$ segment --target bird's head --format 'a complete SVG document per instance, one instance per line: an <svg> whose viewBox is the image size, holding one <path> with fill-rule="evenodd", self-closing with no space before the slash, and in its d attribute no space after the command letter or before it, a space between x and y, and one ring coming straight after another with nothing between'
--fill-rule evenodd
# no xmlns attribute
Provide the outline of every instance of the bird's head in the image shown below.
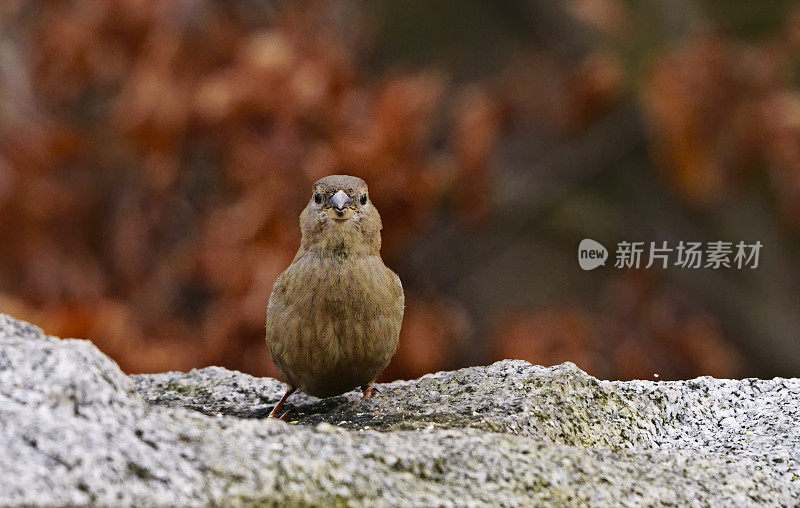
<svg viewBox="0 0 800 508"><path fill-rule="evenodd" d="M307 249L318 249L351 252L366 250L380 250L380 239L381 221L377 210L372 204L366 183L361 178L345 175L332 175L319 180L313 185L311 198L301 215L302 244Z"/></svg>

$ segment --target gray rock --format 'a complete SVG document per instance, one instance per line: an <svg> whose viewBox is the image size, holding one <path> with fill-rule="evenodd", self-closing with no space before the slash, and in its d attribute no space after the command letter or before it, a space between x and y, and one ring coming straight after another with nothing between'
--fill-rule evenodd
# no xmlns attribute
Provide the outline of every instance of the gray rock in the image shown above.
<svg viewBox="0 0 800 508"><path fill-rule="evenodd" d="M383 385L377 398L359 402L357 392L322 401L301 395L289 399L295 422L290 424L263 418L284 391L281 383L215 367L185 373L127 376L88 341L55 339L26 324L0 314L0 475L0 505L105 505L122 506L281 505L415 506L550 505L793 505L800 496L800 379L720 380L705 378L680 382L610 382L596 380L569 363L548 369L519 361L507 361Z"/></svg>

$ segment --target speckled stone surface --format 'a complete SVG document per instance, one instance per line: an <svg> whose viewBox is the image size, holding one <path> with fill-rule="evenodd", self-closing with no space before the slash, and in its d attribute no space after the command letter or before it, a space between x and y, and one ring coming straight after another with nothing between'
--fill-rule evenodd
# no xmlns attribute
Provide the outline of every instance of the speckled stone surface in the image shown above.
<svg viewBox="0 0 800 508"><path fill-rule="evenodd" d="M0 476L0 505L111 505L115 506L296 505L394 506L665 505L795 505L800 497L800 379L722 380L703 378L680 382L610 382L596 380L569 363L545 369L518 360L435 374L416 380L382 385L377 398L359 402L357 392L322 401L301 395L289 399L295 424L263 419L285 389L281 383L215 367L185 373L127 376L88 341L61 340L45 336L39 329L0 314Z"/></svg>

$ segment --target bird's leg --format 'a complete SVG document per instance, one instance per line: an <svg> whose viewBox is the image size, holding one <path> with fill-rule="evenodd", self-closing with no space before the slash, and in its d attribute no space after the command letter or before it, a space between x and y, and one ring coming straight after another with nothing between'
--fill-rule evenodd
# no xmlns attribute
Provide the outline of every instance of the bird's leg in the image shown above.
<svg viewBox="0 0 800 508"><path fill-rule="evenodd" d="M361 386L363 393L361 400L372 398L378 393L378 391L372 384L369 384Z"/></svg>
<svg viewBox="0 0 800 508"><path fill-rule="evenodd" d="M278 402L274 408L268 416L268 418L274 418L283 420L287 422L289 415L289 410L281 416L278 416L281 409L288 397L298 389L296 387L290 386L286 392L283 396Z"/></svg>

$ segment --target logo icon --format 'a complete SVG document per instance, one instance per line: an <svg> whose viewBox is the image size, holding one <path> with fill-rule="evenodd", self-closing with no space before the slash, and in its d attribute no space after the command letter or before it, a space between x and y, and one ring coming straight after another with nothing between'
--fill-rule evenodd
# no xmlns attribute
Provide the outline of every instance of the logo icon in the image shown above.
<svg viewBox="0 0 800 508"><path fill-rule="evenodd" d="M592 270L604 264L608 258L608 251L603 245L596 241L588 238L581 241L578 248L578 261L580 268L586 271Z"/></svg>

